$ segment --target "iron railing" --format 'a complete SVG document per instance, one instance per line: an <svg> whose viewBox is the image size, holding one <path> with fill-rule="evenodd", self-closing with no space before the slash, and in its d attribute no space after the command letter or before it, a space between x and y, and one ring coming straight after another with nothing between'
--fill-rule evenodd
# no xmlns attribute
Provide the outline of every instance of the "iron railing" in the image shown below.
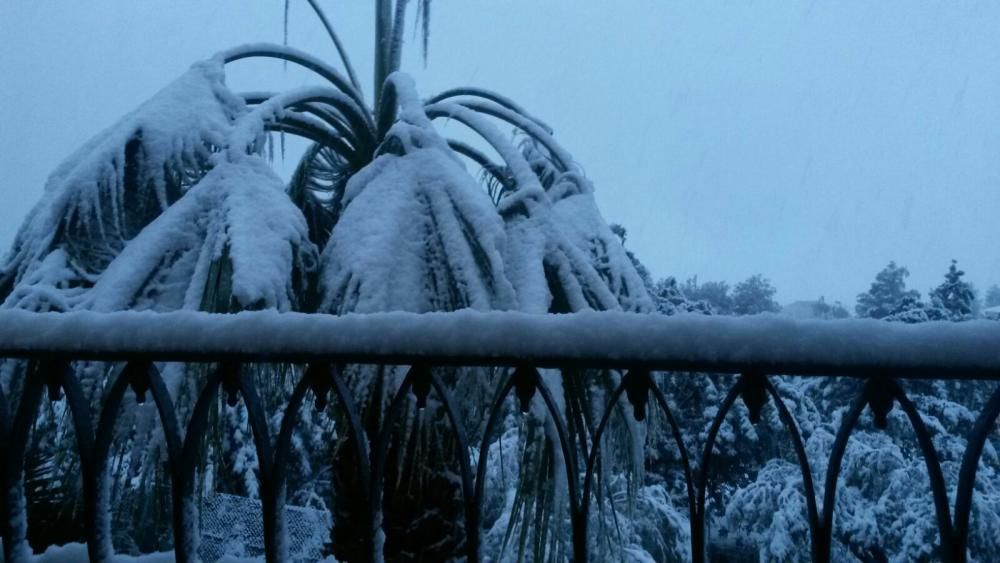
<svg viewBox="0 0 1000 563"><path fill-rule="evenodd" d="M706 560L706 492L716 439L724 419L741 398L754 422L768 400L774 403L801 470L813 561L830 561L834 506L839 472L849 438L866 407L871 409L876 426L884 427L888 413L897 403L911 424L926 463L937 521L939 552L945 561L966 562L973 489L980 456L1000 413L1000 386L989 398L968 437L953 507L928 428L897 379L1000 379L1000 322L902 324L871 321L794 321L777 317L735 318L588 313L557 315L463 312L421 315L398 313L344 316L281 314L265 312L216 315L197 313L0 313L0 357L32 359L41 367L25 379L16 404L0 394L0 447L3 475L0 515L5 560L14 561L25 538L21 485L29 433L46 390L50 399L64 397L74 427L82 471L85 530L91 561L108 561L111 557L107 463L112 434L125 394L131 390L140 403L151 394L164 432L170 474L175 554L177 561L194 561L198 527L191 509L199 444L206 431L210 407L223 391L231 402L244 401L258 457L266 561L282 560L280 534L293 428L307 394L323 407L332 391L359 451L357 472L369 502L367 526L372 559L378 551L377 528L390 431L413 393L421 405L432 391L441 402L460 451L471 452L450 392L430 366L497 366L511 368L493 402L475 460L460 455L467 560L480 561L480 526L489 438L499 422L504 402L512 393L524 403L539 395L556 429L566 472L574 560L587 561L587 528L598 447L583 452L571 438L556 401L537 370L541 368L607 368L624 373L593 432L591 444L599 444L615 406L624 394L638 420L644 419L649 396L663 413L679 452L686 485L693 560ZM861 378L865 382L841 423L831 450L820 504L799 428L770 377L777 375L828 375ZM664 375L654 372L706 372L739 374L721 403L694 464L670 405L653 377L696 377L679 373ZM339 367L348 364L411 365L394 396L377 436L368 436ZM239 366L250 362L289 362L307 366L290 396L277 437L270 436L260 395ZM165 361L203 362L216 365L203 387L184 430L155 363ZM70 362L80 360L122 362L105 392L96 421Z"/></svg>

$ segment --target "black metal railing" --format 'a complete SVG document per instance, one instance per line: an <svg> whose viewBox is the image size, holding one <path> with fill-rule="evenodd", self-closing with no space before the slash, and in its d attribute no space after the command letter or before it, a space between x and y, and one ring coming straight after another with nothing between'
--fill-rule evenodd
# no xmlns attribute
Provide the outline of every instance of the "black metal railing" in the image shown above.
<svg viewBox="0 0 1000 563"><path fill-rule="evenodd" d="M741 398L755 423L765 403L772 402L790 439L802 476L813 561L830 561L837 483L848 440L866 407L871 410L876 427L885 427L887 413L897 404L909 420L925 459L937 520L939 552L945 561L966 562L974 482L983 447L1000 414L1000 386L991 394L967 439L953 507L929 430L898 379L1000 379L1000 323L977 322L906 325L859 320L798 322L776 317L742 318L682 317L604 313L541 315L466 312L420 315L396 313L344 316L253 313L226 315L187 313L40 314L6 311L0 314L0 357L34 359L38 369L26 377L15 402L0 394L0 448L3 473L0 522L5 560L16 561L26 537L22 482L30 431L46 391L50 400L64 397L73 425L82 474L85 532L91 561L108 561L112 555L107 471L113 429L128 391L141 403L151 395L164 433L171 489L175 557L179 562L196 560L198 525L189 504L195 502L194 482L200 443L206 431L211 406L224 392L231 405L241 400L247 410L258 458L266 560L285 559L280 538L293 428L308 394L321 407L336 403L359 450L357 472L368 503L367 532L372 558L376 557L382 486L391 429L413 395L419 407L434 392L442 406L460 452L478 443L478 459L459 455L468 561L480 561L480 528L489 440L500 421L503 404L513 393L525 409L532 398L539 396L555 427L566 473L574 560L588 560L587 530L599 444L615 406L625 395L637 420L644 420L650 396L662 413L678 449L685 478L693 560L706 560L706 489L720 426ZM813 474L797 424L770 377L777 375L849 376L864 380L859 393L842 420L829 456L822 497L817 497ZM592 433L590 451L574 442L555 399L539 373L540 368L596 368L620 370L622 375ZM666 396L654 377L697 377L663 372L706 372L739 374L719 406L694 462ZM431 366L497 366L509 368L488 412L483 436L473 444L459 423L455 400ZM374 437L367 434L340 367L349 364L410 365ZM289 362L306 366L286 405L277 437L271 436L260 395L240 366L252 362ZM188 419L183 427L155 363L169 360L214 364ZM96 420L71 363L82 359L121 362L104 393Z"/></svg>

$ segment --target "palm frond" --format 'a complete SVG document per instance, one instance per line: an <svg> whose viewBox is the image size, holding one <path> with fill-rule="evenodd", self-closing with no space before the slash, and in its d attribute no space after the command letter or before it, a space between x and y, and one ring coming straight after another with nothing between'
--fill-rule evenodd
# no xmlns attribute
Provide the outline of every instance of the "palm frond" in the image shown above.
<svg viewBox="0 0 1000 563"><path fill-rule="evenodd" d="M363 94L363 90L354 70L347 52L334 28L319 5L317 0L307 0L316 15L326 30L338 53L339 58L344 66L353 87L359 94Z"/></svg>
<svg viewBox="0 0 1000 563"><path fill-rule="evenodd" d="M217 54L216 58L227 64L250 58L268 58L290 62L312 71L321 77L325 79L337 89L345 94L360 108L366 107L361 93L337 70L322 60L307 53L291 47L264 43L256 43L236 47ZM365 116L371 126L371 118L366 112Z"/></svg>
<svg viewBox="0 0 1000 563"><path fill-rule="evenodd" d="M137 236L108 267L81 304L82 308L105 311L125 309L196 309L201 305L211 265L226 251L232 268L232 306L244 309L272 308L290 310L296 307L294 280L315 267L315 250L308 238L305 220L285 194L283 184L261 158L246 155L236 163L220 163L200 182Z"/></svg>
<svg viewBox="0 0 1000 563"><path fill-rule="evenodd" d="M232 122L245 111L242 101L224 88L222 67L216 60L194 65L188 72L118 123L90 141L68 159L50 176L42 199L31 212L19 231L2 271L4 298L17 286L24 287L31 273L44 263L49 254L59 249L78 276L60 282L67 287L87 286L110 264L126 245L166 208L178 199L211 168L211 157L224 143Z"/></svg>

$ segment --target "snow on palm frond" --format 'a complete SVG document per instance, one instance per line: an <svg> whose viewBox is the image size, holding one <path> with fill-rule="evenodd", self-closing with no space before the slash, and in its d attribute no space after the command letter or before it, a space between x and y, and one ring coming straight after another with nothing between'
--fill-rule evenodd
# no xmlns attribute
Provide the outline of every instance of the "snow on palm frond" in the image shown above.
<svg viewBox="0 0 1000 563"><path fill-rule="evenodd" d="M230 271L229 286L233 309L254 309L271 308L283 311L291 310L296 304L296 282L315 266L315 250L309 239L305 219L284 193L284 184L261 158L249 155L218 165L171 207L142 231L108 267L81 304L83 308L107 311L122 309L200 309L211 281L210 271L223 260Z"/></svg>
<svg viewBox="0 0 1000 563"><path fill-rule="evenodd" d="M523 130L527 134L521 143L521 151L546 192L549 205L550 220L559 234L560 241L568 242L585 255L583 259L566 249L561 250L568 255L563 261L556 255L549 259L557 264L566 260L576 263L578 283L566 278L569 290L580 286L577 301L585 300L592 309L621 309L638 312L648 312L656 310L644 283L620 241L613 233L597 207L592 183L576 168L571 156L552 138L550 131L540 129L545 125L538 122ZM610 302L607 297L607 292L613 296ZM580 262L587 265L581 269ZM594 279L595 272L599 279Z"/></svg>
<svg viewBox="0 0 1000 563"><path fill-rule="evenodd" d="M16 286L5 301L4 307L15 308L39 312L62 312L70 310L75 304L76 298L86 290L78 286L80 273L70 263L69 256L63 248L55 248L25 273L20 285Z"/></svg>
<svg viewBox="0 0 1000 563"><path fill-rule="evenodd" d="M424 311L466 309L507 309L516 307L513 290L505 276L501 252L504 241L503 226L490 200L431 126L415 98L409 78L398 74L391 77L402 106L401 119L391 127L382 146L383 154L348 182L339 217L323 256L323 310L341 313L350 311L369 312L392 310Z"/></svg>
<svg viewBox="0 0 1000 563"><path fill-rule="evenodd" d="M2 270L0 293L6 295L53 252L62 249L68 267L75 272L72 285L87 285L109 264L125 245L207 171L211 154L224 142L232 120L244 111L242 100L228 92L223 84L224 72L219 60L197 63L186 73L132 113L87 143L55 170L48 180L42 199L31 212L19 232Z"/></svg>
<svg viewBox="0 0 1000 563"><path fill-rule="evenodd" d="M619 308L616 298L603 284L597 272L587 260L587 256L568 239L554 218L551 201L544 192L529 191L513 195L501 201L500 209L505 217L508 241L506 259L521 301L522 309L529 312L570 312L588 309L606 310Z"/></svg>
<svg viewBox="0 0 1000 563"><path fill-rule="evenodd" d="M606 287L614 296L619 306L626 311L641 312L654 312L655 307L639 275L620 241L613 233L598 209L589 180L576 172L569 172L560 176L548 193L553 202L552 209L553 218L566 238L586 255L586 262L596 270L601 280L599 287Z"/></svg>
<svg viewBox="0 0 1000 563"><path fill-rule="evenodd" d="M431 98L425 107L426 114L433 118L448 118L462 123L485 140L503 160L503 166L489 164L488 159L461 144L451 143L456 152L470 156L507 187L497 209L505 218L507 233L506 266L516 290L522 310L540 312L555 310L566 312L587 309L621 309L651 311L652 306L639 277L620 244L610 231L596 207L589 182L573 169L574 160L552 137L547 126L502 96L478 89L456 89ZM530 140L520 150L488 120L487 116L512 124ZM561 214L554 213L553 204L578 193L581 197L572 200L575 208ZM596 232L580 232L588 228L596 228ZM572 216L577 211L583 214L580 218ZM472 102L463 98L474 96Z"/></svg>

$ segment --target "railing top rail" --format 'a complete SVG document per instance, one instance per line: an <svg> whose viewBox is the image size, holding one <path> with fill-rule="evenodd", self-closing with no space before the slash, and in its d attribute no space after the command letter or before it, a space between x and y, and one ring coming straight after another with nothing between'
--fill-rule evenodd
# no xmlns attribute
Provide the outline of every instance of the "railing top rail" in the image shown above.
<svg viewBox="0 0 1000 563"><path fill-rule="evenodd" d="M936 322L911 325L863 319L801 321L774 315L738 317L587 312L564 315L545 315L510 312L390 313L335 315L264 312L217 314L193 312L38 313L0 310L0 356L119 360L141 357L165 361L262 361L458 365L636 368L655 370L729 372L757 371L770 374L831 374L857 376L881 375L920 378L1000 378L1000 321Z"/></svg>

